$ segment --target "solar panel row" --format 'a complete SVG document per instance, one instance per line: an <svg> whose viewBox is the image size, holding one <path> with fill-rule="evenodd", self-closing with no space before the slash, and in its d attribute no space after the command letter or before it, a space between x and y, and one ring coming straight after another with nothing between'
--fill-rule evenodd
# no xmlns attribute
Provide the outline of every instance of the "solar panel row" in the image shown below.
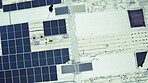
<svg viewBox="0 0 148 83"><path fill-rule="evenodd" d="M0 82L3 83L31 83L38 82L49 81L53 81L57 80L57 73L56 66L45 66L43 67L30 68L24 69L11 70L5 71L0 71Z"/></svg>
<svg viewBox="0 0 148 83"><path fill-rule="evenodd" d="M4 55L14 54L18 53L31 52L30 43L29 32L29 28L28 23L24 23L20 24L10 25L4 26L0 26L1 37L2 53Z"/></svg>
<svg viewBox="0 0 148 83"><path fill-rule="evenodd" d="M35 52L27 53L19 54L15 54L7 56L0 56L0 70L7 70L16 69L25 68L36 67L49 65L62 64L66 63L69 59L69 53L68 48L65 48L61 49L51 50L43 51Z"/></svg>
<svg viewBox="0 0 148 83"><path fill-rule="evenodd" d="M2 4L2 0L0 0L0 8L1 10L3 5Z"/></svg>
<svg viewBox="0 0 148 83"><path fill-rule="evenodd" d="M44 32L44 36L58 35L62 34L66 34L67 33L66 28L66 23L65 19L59 19L59 20L45 21L43 21Z"/></svg>
<svg viewBox="0 0 148 83"><path fill-rule="evenodd" d="M3 5L3 8L4 12L12 11L25 9L37 7L49 5L62 3L61 2L61 0L32 0L34 1L30 1L24 2L16 3L5 5Z"/></svg>

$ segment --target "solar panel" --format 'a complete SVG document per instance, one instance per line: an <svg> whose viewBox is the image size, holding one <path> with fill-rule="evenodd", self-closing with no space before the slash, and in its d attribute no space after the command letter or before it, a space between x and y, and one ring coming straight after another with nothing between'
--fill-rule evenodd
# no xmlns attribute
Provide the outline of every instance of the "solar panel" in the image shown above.
<svg viewBox="0 0 148 83"><path fill-rule="evenodd" d="M79 64L79 72L89 71L93 70L92 67L92 63L82 63L84 64Z"/></svg>
<svg viewBox="0 0 148 83"><path fill-rule="evenodd" d="M44 32L44 36L58 35L62 34L66 34L67 33L66 28L66 23L65 19L59 19L59 20L45 21L43 21Z"/></svg>
<svg viewBox="0 0 148 83"><path fill-rule="evenodd" d="M146 26L145 23L143 13L143 9L138 9L140 10L128 10L129 17L131 26L132 28L135 27L145 27Z"/></svg>
<svg viewBox="0 0 148 83"><path fill-rule="evenodd" d="M61 0L32 0L34 1L29 1L25 2L15 3L11 4L3 5L3 11L5 12L19 10L31 8L44 6L49 5L56 4L60 4L61 2ZM0 1L0 8L2 8L1 5L2 7L1 3L2 5L2 1Z"/></svg>
<svg viewBox="0 0 148 83"><path fill-rule="evenodd" d="M55 14L58 15L68 14L68 6L65 6L61 7L55 8Z"/></svg>

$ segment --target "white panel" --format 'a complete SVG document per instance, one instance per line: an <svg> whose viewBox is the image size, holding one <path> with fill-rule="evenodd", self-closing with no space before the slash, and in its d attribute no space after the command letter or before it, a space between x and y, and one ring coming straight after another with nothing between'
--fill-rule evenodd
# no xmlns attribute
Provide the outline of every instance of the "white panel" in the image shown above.
<svg viewBox="0 0 148 83"><path fill-rule="evenodd" d="M9 17L9 12L5 13L0 13L0 26L5 25L9 25L10 24Z"/></svg>
<svg viewBox="0 0 148 83"><path fill-rule="evenodd" d="M81 14L76 14L76 19L75 17L76 25L76 32L77 36L81 36L79 37L86 36L94 35L107 34L116 33L125 32L129 31L130 27L130 24L127 12L125 9L124 11L120 11L104 12L97 13Z"/></svg>

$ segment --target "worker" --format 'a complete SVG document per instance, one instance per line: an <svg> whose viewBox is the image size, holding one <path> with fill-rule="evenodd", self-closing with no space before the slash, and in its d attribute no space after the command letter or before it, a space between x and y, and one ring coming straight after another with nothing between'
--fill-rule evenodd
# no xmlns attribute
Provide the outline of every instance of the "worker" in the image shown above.
<svg viewBox="0 0 148 83"><path fill-rule="evenodd" d="M54 41L48 38L44 38L46 44L47 43L52 42Z"/></svg>
<svg viewBox="0 0 148 83"><path fill-rule="evenodd" d="M65 63L67 64L72 64L73 62L73 60L70 60Z"/></svg>

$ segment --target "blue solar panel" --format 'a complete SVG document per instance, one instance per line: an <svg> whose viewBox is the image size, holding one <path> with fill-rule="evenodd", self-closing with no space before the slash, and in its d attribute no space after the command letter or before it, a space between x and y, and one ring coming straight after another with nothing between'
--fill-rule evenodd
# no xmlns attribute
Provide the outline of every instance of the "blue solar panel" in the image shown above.
<svg viewBox="0 0 148 83"><path fill-rule="evenodd" d="M29 28L28 23L22 23L22 31L27 31L29 29L28 26Z"/></svg>
<svg viewBox="0 0 148 83"><path fill-rule="evenodd" d="M32 83L36 80L34 80L34 76L28 76L28 83Z"/></svg>
<svg viewBox="0 0 148 83"><path fill-rule="evenodd" d="M7 30L6 31L6 26L0 26L0 30L1 34L5 34Z"/></svg>
<svg viewBox="0 0 148 83"><path fill-rule="evenodd" d="M15 42L16 41L12 40L7 41L9 42L9 47L15 47Z"/></svg>
<svg viewBox="0 0 148 83"><path fill-rule="evenodd" d="M18 10L17 9L17 4L12 4L8 5L10 6L10 11Z"/></svg>
<svg viewBox="0 0 148 83"><path fill-rule="evenodd" d="M50 21L45 21L44 20L43 25L45 29L50 29L48 28L52 25L50 25Z"/></svg>
<svg viewBox="0 0 148 83"><path fill-rule="evenodd" d="M10 32L9 34L8 32L8 39L14 39L14 32Z"/></svg>
<svg viewBox="0 0 148 83"><path fill-rule="evenodd" d="M17 32L21 31L21 24L15 24L14 27L15 31Z"/></svg>
<svg viewBox="0 0 148 83"><path fill-rule="evenodd" d="M4 53L1 54L6 55L8 54L8 48L2 48L2 52Z"/></svg>
<svg viewBox="0 0 148 83"><path fill-rule="evenodd" d="M8 42L6 41L2 41L1 43L3 48L7 48L8 46Z"/></svg>
<svg viewBox="0 0 148 83"><path fill-rule="evenodd" d="M59 28L60 32L59 30L60 34L64 34L67 33L66 28L67 27L59 27L60 29Z"/></svg>
<svg viewBox="0 0 148 83"><path fill-rule="evenodd" d="M45 21L43 22L44 32L44 36L58 35L62 34L66 34L67 33L66 28L66 24L65 19L59 19L59 20Z"/></svg>
<svg viewBox="0 0 148 83"><path fill-rule="evenodd" d="M55 57L55 64L62 64L62 58L60 57Z"/></svg>
<svg viewBox="0 0 148 83"><path fill-rule="evenodd" d="M10 64L10 69L16 69L17 67L17 63L15 62L11 63Z"/></svg>
<svg viewBox="0 0 148 83"><path fill-rule="evenodd" d="M17 53L22 53L23 51L23 47L22 46L18 46L17 49Z"/></svg>
<svg viewBox="0 0 148 83"><path fill-rule="evenodd" d="M57 20L53 20L52 22L51 20L51 27L55 27L54 28L56 27L57 29L58 25L58 21Z"/></svg>
<svg viewBox="0 0 148 83"><path fill-rule="evenodd" d="M9 70L9 63L3 63L3 70Z"/></svg>
<svg viewBox="0 0 148 83"><path fill-rule="evenodd" d="M55 4L57 4L61 3L61 0L53 0L54 5Z"/></svg>
<svg viewBox="0 0 148 83"><path fill-rule="evenodd" d="M8 33L13 32L14 32L14 29L13 25L8 25L7 27L7 31Z"/></svg>
<svg viewBox="0 0 148 83"><path fill-rule="evenodd" d="M52 35L51 30L52 29L44 29L44 36L47 36Z"/></svg>
<svg viewBox="0 0 148 83"><path fill-rule="evenodd" d="M16 39L17 46L22 46L23 44L22 39Z"/></svg>
<svg viewBox="0 0 148 83"><path fill-rule="evenodd" d="M54 2L53 0L47 0L47 5L51 5L55 3Z"/></svg>
<svg viewBox="0 0 148 83"><path fill-rule="evenodd" d="M30 8L31 8L31 1L26 1L28 2L24 2L25 9Z"/></svg>
<svg viewBox="0 0 148 83"><path fill-rule="evenodd" d="M18 64L18 68L24 68L24 61L20 61L16 63Z"/></svg>
<svg viewBox="0 0 148 83"><path fill-rule="evenodd" d="M39 6L45 6L46 4L46 0L38 0Z"/></svg>
<svg viewBox="0 0 148 83"><path fill-rule="evenodd" d="M31 49L29 44L28 46L24 46L24 52L31 52Z"/></svg>
<svg viewBox="0 0 148 83"><path fill-rule="evenodd" d="M25 61L25 67L31 67L32 66L31 61L32 60L27 60L29 61Z"/></svg>
<svg viewBox="0 0 148 83"><path fill-rule="evenodd" d="M48 50L47 52L46 50L47 58L53 58L53 54L54 56L53 51L54 50Z"/></svg>
<svg viewBox="0 0 148 83"><path fill-rule="evenodd" d="M61 50L59 49L55 50L54 49L54 53L55 57L61 57Z"/></svg>
<svg viewBox="0 0 148 83"><path fill-rule="evenodd" d="M43 74L43 81L49 81L50 79L50 77L48 73L47 74Z"/></svg>
<svg viewBox="0 0 148 83"><path fill-rule="evenodd" d="M69 57L70 56L64 56L66 57L62 57L63 63L65 63L70 60Z"/></svg>
<svg viewBox="0 0 148 83"><path fill-rule="evenodd" d="M3 63L9 63L9 57L8 56L4 56L3 58L2 56Z"/></svg>
<svg viewBox="0 0 148 83"><path fill-rule="evenodd" d="M17 3L18 9L19 10L26 8L25 7L25 3L23 2L19 3Z"/></svg>
<svg viewBox="0 0 148 83"><path fill-rule="evenodd" d="M39 5L38 0L34 0L33 2L32 0L32 7L38 7Z"/></svg>
<svg viewBox="0 0 148 83"><path fill-rule="evenodd" d="M59 28L52 28L52 35L59 35Z"/></svg>
<svg viewBox="0 0 148 83"><path fill-rule="evenodd" d="M3 5L2 4L2 0L0 0L0 9L1 9Z"/></svg>
<svg viewBox="0 0 148 83"><path fill-rule="evenodd" d="M48 65L47 64L47 63L46 59L40 59L40 66Z"/></svg>
<svg viewBox="0 0 148 83"><path fill-rule="evenodd" d="M14 47L9 47L9 53L11 54L15 54L16 52L16 48Z"/></svg>
<svg viewBox="0 0 148 83"><path fill-rule="evenodd" d="M67 26L66 25L65 19L60 19L59 22L59 26L63 27Z"/></svg>
<svg viewBox="0 0 148 83"><path fill-rule="evenodd" d="M57 74L50 74L51 78L51 81L57 80Z"/></svg>
<svg viewBox="0 0 148 83"><path fill-rule="evenodd" d="M3 11L5 12L12 11L10 9L10 5L3 5Z"/></svg>

